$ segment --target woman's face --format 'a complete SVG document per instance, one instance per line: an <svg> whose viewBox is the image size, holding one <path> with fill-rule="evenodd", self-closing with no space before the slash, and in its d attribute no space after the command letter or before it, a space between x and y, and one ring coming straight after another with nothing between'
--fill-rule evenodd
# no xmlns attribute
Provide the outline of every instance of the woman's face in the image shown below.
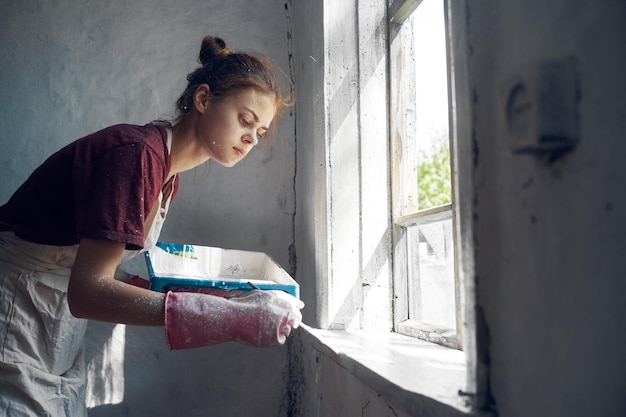
<svg viewBox="0 0 626 417"><path fill-rule="evenodd" d="M239 90L234 93L219 99L213 99L207 98L197 128L197 135L201 142L201 146L208 152L210 158L227 167L231 167L244 158L263 136L267 131L274 117L275 101L273 96L253 88Z"/></svg>

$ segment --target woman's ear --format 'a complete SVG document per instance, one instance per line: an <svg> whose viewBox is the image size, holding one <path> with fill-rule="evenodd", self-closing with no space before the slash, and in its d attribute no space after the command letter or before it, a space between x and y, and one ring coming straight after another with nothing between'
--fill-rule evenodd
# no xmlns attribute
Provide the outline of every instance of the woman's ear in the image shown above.
<svg viewBox="0 0 626 417"><path fill-rule="evenodd" d="M207 109L211 96L210 87L206 84L200 84L196 90L193 97L194 106L198 112L203 113Z"/></svg>

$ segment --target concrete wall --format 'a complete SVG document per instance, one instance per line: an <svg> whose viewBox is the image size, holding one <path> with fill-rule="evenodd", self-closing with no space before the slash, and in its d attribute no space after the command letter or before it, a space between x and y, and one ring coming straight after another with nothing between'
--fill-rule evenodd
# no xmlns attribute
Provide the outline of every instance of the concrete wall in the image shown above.
<svg viewBox="0 0 626 417"><path fill-rule="evenodd" d="M328 179L327 168L326 121L326 104L325 68L326 62L324 21L324 10L322 1L290 2L289 14L293 22L293 65L297 87L296 117L297 145L296 159L297 165L296 188L296 246L299 250L296 277L300 285L303 299L307 305L303 312L304 321L312 325L319 326L329 321L327 312L329 247L327 240L328 207L327 186Z"/></svg>
<svg viewBox="0 0 626 417"><path fill-rule="evenodd" d="M626 245L625 189L626 121L626 59L622 49L626 33L626 4L622 1L515 1L466 2L470 81L473 115L474 180L475 248L479 358L490 374L490 405L502 416L623 416L626 363L623 354L626 280L626 267L623 261ZM512 154L510 147L514 137L506 119L507 89L511 79L524 76L542 63L573 56L578 76L579 98L577 102L578 145L570 152L557 157ZM536 113L539 103L531 102L529 124L535 116L551 121L550 112ZM529 82L529 90L538 84Z"/></svg>
<svg viewBox="0 0 626 417"><path fill-rule="evenodd" d="M304 378L292 388L299 393L300 399L296 415L305 417L339 416L380 417L408 417L413 415L394 404L344 367L338 365L337 358L321 349L316 349L307 335L301 332L294 337L292 344L292 351L298 352L301 359L299 364L303 372ZM456 416L458 415L442 413L431 417Z"/></svg>
<svg viewBox="0 0 626 417"><path fill-rule="evenodd" d="M6 201L28 174L50 154L76 138L109 125L122 122L141 123L174 116L174 103L186 85L185 76L196 67L201 39L208 34L223 36L230 48L264 52L289 73L287 46L288 30L283 0L237 1L91 1L73 0L55 1L0 1L0 163L3 180L0 184L0 201ZM89 402L92 416L252 415L279 416L288 405L283 381L287 366L287 348L256 350L234 344L184 352L167 352L162 329L128 327L91 323L87 340L91 391ZM165 240L265 251L288 270L293 268L289 250L293 243L295 145L293 116L287 111L278 134L269 149L257 148L246 161L228 170L215 165L181 175L181 190L171 209L161 238Z"/></svg>

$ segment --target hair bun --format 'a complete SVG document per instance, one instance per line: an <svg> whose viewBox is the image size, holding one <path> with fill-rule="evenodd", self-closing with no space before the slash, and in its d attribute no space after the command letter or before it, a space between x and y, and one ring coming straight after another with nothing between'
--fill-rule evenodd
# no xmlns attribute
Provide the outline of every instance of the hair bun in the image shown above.
<svg viewBox="0 0 626 417"><path fill-rule="evenodd" d="M210 64L214 59L218 58L222 58L230 54L231 50L226 47L225 41L218 37L206 36L202 42L199 58L199 62L203 65Z"/></svg>

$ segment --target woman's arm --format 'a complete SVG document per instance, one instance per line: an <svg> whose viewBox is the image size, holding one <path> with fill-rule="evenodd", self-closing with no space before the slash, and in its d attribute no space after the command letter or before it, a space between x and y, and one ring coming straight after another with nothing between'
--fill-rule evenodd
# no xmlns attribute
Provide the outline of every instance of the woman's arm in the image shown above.
<svg viewBox="0 0 626 417"><path fill-rule="evenodd" d="M170 349L184 349L212 345L229 341L235 341L257 347L277 346L283 344L293 329L298 327L302 318L300 310L304 305L300 300L279 291L266 291L254 290L238 297L226 298L202 293L184 292L169 292L167 295L133 286L114 279L114 274L124 249L125 244L104 240L83 239L80 244L70 279L68 290L69 307L74 316L88 319L138 325L165 325L166 340Z"/></svg>
<svg viewBox="0 0 626 417"><path fill-rule="evenodd" d="M77 317L112 322L139 325L163 325L165 312L165 294L137 287L115 280L114 275L125 247L124 243L105 240L83 239L80 244L70 278L68 290L68 302L72 314Z"/></svg>

